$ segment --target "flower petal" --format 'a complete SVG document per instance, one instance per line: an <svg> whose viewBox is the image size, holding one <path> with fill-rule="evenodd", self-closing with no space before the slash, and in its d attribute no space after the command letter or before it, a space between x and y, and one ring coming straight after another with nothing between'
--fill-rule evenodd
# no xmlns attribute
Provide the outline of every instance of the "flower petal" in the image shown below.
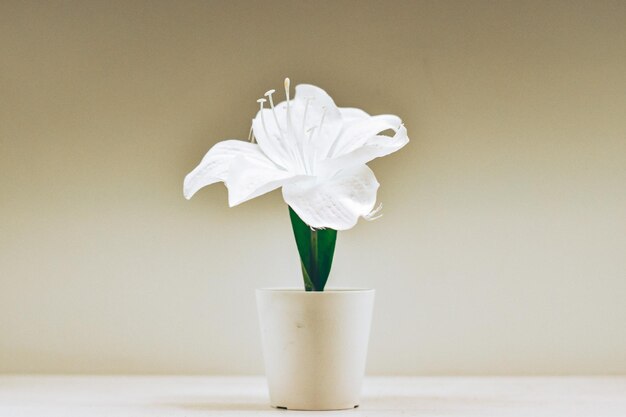
<svg viewBox="0 0 626 417"><path fill-rule="evenodd" d="M341 114L338 108L328 93L324 90L316 86L308 84L300 84L295 87L296 92L295 97L296 100L301 100L304 102L309 98L311 109L309 110L320 112L320 116L323 109L326 109L326 116L333 118L340 118Z"/></svg>
<svg viewBox="0 0 626 417"><path fill-rule="evenodd" d="M225 183L228 189L229 206L233 207L246 201L271 191L283 185L299 178L299 176L288 171L281 169L268 159L262 160L245 156L239 156L232 161L230 166L227 179Z"/></svg>
<svg viewBox="0 0 626 417"><path fill-rule="evenodd" d="M376 158L388 155L400 149L409 142L406 129L402 124L397 130L393 137L382 135L373 136L368 139L359 147L349 152L337 157L324 160L318 164L318 171L320 175L332 175L333 172L350 167L362 165Z"/></svg>
<svg viewBox="0 0 626 417"><path fill-rule="evenodd" d="M275 104L274 109L265 109L258 112L253 122L253 130L258 143L271 160L281 167L292 172L303 173L309 171L316 158L325 156L341 131L342 123L342 115L332 99L324 90L315 86L306 84L301 84L296 87L296 93L294 98L290 100L289 104L285 101Z"/></svg>
<svg viewBox="0 0 626 417"><path fill-rule="evenodd" d="M265 154L276 164L286 169L293 169L293 163L282 140L280 124L285 125L286 116L284 111L277 108L275 113L273 114L272 110L268 109L259 110L256 116L253 120L253 130L255 139ZM279 123L278 126L273 115L276 114Z"/></svg>
<svg viewBox="0 0 626 417"><path fill-rule="evenodd" d="M205 186L218 182L226 180L231 163L234 158L238 156L245 156L250 159L257 160L267 160L267 158L260 149L258 145L240 140L226 140L217 143L206 154L198 166L185 177L184 182L184 194L185 198L190 199L197 191Z"/></svg>
<svg viewBox="0 0 626 417"><path fill-rule="evenodd" d="M336 157L351 152L364 144L367 140L381 132L389 129L396 130L401 126L401 119L394 115L378 115L367 118L357 118L346 124L342 132L333 145L329 157Z"/></svg>
<svg viewBox="0 0 626 417"><path fill-rule="evenodd" d="M341 131L343 123L341 111L336 105L333 100L325 91L318 87L306 84L301 84L296 87L294 118L297 117L296 126L301 126L307 139L303 145L304 151L311 160L325 157L329 151ZM304 110L306 107L306 117Z"/></svg>
<svg viewBox="0 0 626 417"><path fill-rule="evenodd" d="M340 113L344 122L350 122L356 120L362 120L371 117L368 113L360 109L356 108L349 108L339 108Z"/></svg>
<svg viewBox="0 0 626 417"><path fill-rule="evenodd" d="M295 211L305 223L314 228L330 228L338 230L350 229L356 224L359 217L367 215L373 210L376 199L376 193L379 185L372 171L366 165L362 165L341 171L326 181L318 182L314 179L309 179L288 184L283 187L283 196L288 205Z"/></svg>

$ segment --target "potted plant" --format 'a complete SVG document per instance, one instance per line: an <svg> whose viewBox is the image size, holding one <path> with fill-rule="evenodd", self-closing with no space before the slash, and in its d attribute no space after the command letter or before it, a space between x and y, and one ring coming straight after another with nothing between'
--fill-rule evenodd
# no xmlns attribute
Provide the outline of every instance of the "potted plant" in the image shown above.
<svg viewBox="0 0 626 417"><path fill-rule="evenodd" d="M290 82L287 78L284 83L286 100L275 105L273 98L274 90L270 90L258 101L260 108L252 123L248 140L225 140L213 146L198 165L184 180L184 195L188 200L203 186L223 181L228 189L228 200L231 207L280 187L287 204L300 260L304 284L303 289L257 289L257 301L271 405L280 408L314 410L343 409L357 407L364 370L374 296L374 289L343 289L325 290L332 263L338 231L353 228L360 217L369 220L379 217L380 206L375 207L378 182L366 162L398 150L408 143L407 132L400 119L392 115L371 116L362 110L354 108L339 108L325 91L315 86L303 84L295 87L295 97L290 98ZM393 132L392 136L382 135L385 131Z"/></svg>

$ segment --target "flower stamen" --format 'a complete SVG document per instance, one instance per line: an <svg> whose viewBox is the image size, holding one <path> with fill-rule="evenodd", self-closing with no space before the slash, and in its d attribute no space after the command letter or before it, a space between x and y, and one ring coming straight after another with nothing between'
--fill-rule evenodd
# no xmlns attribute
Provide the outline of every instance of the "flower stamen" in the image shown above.
<svg viewBox="0 0 626 417"><path fill-rule="evenodd" d="M310 101L314 98L312 97L309 97L305 98L305 106L302 124L302 129L306 134L305 127L306 119L309 105Z"/></svg>
<svg viewBox="0 0 626 417"><path fill-rule="evenodd" d="M289 124L290 120L290 80L287 76L284 81L284 85L286 98L287 104L287 121Z"/></svg>
<svg viewBox="0 0 626 417"><path fill-rule="evenodd" d="M383 203L378 203L380 204L369 213L363 216L364 219L368 221L372 221L377 219L383 216L381 212L383 207Z"/></svg>
<svg viewBox="0 0 626 417"><path fill-rule="evenodd" d="M286 152L286 155L291 158L293 163L301 164L301 162L293 148L290 144L286 139L284 135L278 120L274 105L272 96L276 91L273 89L269 89L264 95L268 98L277 129L279 133L279 142L284 152ZM267 134L267 129L265 134L269 137ZM265 124L264 127L265 130Z"/></svg>
<svg viewBox="0 0 626 417"><path fill-rule="evenodd" d="M307 130L307 133L309 133L309 142L311 142L313 134L317 127L315 126L314 126Z"/></svg>
<svg viewBox="0 0 626 417"><path fill-rule="evenodd" d="M292 137L296 139L296 133L292 127L291 113L290 102L290 80L287 76L284 81L285 96L287 104L286 113L286 132L288 137ZM297 161L301 167L305 172L309 173L310 171L307 165L305 155L301 141L299 140L295 140L295 148L293 152Z"/></svg>
<svg viewBox="0 0 626 417"><path fill-rule="evenodd" d="M265 93L266 98L267 97L268 97L270 105L276 125L282 140L284 141L282 130L278 121L277 115L276 115L272 94L276 91L273 89L269 90Z"/></svg>
<svg viewBox="0 0 626 417"><path fill-rule="evenodd" d="M264 111L263 113L264 108L264 104L267 100L263 98L261 98L256 101L260 104L260 111L261 119L264 131L265 134L268 139L269 137L269 135L267 130L266 125L264 118Z"/></svg>
<svg viewBox="0 0 626 417"><path fill-rule="evenodd" d="M325 118L327 108L324 106L322 107L323 111L320 122L318 130L318 138L321 133L323 125Z"/></svg>
<svg viewBox="0 0 626 417"><path fill-rule="evenodd" d="M248 140L251 143L255 143L255 138L253 134L253 123L251 123L251 126L249 131Z"/></svg>

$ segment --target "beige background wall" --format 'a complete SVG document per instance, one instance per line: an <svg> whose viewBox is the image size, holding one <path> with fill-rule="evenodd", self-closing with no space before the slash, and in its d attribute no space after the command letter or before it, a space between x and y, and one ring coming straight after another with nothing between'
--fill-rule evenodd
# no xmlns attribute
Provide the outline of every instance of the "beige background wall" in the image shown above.
<svg viewBox="0 0 626 417"><path fill-rule="evenodd" d="M280 88L283 76L324 86L341 106L356 105L372 113L391 112L403 116L413 141L402 152L371 163L382 185L378 196L385 206L385 217L340 234L331 285L376 287L378 295L368 368L371 374L625 374L626 368L626 1L605 1L259 2L129 1L1 1L0 8L0 372L199 373L262 373L253 289L266 286L301 285L298 260L285 205L277 192L228 210L225 189L219 184L203 191L190 202L182 198L182 180L214 142L226 138L246 138L258 97L269 88Z"/></svg>

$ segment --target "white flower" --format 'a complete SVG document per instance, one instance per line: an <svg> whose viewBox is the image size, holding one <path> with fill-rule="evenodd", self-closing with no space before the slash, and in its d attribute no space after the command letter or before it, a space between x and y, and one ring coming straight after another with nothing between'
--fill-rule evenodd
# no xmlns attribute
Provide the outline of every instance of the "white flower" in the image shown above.
<svg viewBox="0 0 626 417"><path fill-rule="evenodd" d="M406 130L397 116L391 115L370 116L362 110L354 108L339 108L325 91L315 86L303 84L296 86L294 99L289 99L289 79L285 79L286 100L274 106L271 89L264 95L268 98L259 99L260 109L252 123L253 141L227 140L218 143L211 148L198 166L184 179L184 195L188 200L203 186L222 181L227 186L229 203L231 207L280 187L285 201L300 217L304 222L313 228L329 228L340 230L352 228L360 217L366 217L373 211L379 184L366 163L375 158L387 155L400 149L409 141ZM392 137L378 134L390 129L395 133ZM269 100L270 110L263 107Z"/></svg>

